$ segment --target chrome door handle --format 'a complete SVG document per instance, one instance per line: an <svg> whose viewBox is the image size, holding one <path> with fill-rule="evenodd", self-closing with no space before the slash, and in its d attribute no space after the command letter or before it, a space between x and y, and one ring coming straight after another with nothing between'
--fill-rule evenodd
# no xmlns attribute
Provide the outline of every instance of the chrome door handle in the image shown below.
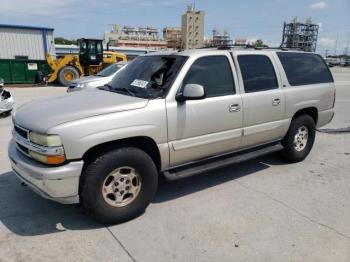
<svg viewBox="0 0 350 262"><path fill-rule="evenodd" d="M281 101L280 98L276 98L272 100L272 104L273 106L277 106L280 105Z"/></svg>
<svg viewBox="0 0 350 262"><path fill-rule="evenodd" d="M241 109L240 105L238 104L231 104L229 107L229 112L239 112Z"/></svg>

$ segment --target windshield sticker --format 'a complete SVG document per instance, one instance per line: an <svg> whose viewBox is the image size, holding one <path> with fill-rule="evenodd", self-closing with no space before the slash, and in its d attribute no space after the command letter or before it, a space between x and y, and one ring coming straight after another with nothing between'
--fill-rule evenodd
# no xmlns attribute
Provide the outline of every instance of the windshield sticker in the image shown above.
<svg viewBox="0 0 350 262"><path fill-rule="evenodd" d="M147 81L136 79L129 85L135 86L141 88L146 88L146 86L147 86L149 82Z"/></svg>

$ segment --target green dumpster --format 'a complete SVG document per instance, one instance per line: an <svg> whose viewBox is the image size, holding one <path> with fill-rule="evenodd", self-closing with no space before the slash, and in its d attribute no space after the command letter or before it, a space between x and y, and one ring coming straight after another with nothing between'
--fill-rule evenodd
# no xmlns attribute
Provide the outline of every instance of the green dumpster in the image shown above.
<svg viewBox="0 0 350 262"><path fill-rule="evenodd" d="M37 71L41 71L45 74L50 74L50 68L45 60L33 60L11 59L0 59L0 78L4 78L5 84L31 84L35 83L35 79L36 77Z"/></svg>

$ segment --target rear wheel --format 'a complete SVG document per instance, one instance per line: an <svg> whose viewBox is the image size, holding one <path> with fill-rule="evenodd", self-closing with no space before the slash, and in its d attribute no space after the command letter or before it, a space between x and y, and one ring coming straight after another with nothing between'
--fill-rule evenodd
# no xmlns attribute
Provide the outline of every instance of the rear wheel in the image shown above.
<svg viewBox="0 0 350 262"><path fill-rule="evenodd" d="M301 115L292 120L290 127L285 137L282 142L284 149L284 156L288 161L293 162L298 162L304 160L307 156L311 150L313 146L315 138L315 123L312 117L308 115Z"/></svg>
<svg viewBox="0 0 350 262"><path fill-rule="evenodd" d="M102 155L89 164L82 174L80 193L81 204L86 211L103 223L119 223L133 218L143 213L155 195L157 189L158 179L158 174L156 166L150 156L140 149L131 147L127 147L110 151Z"/></svg>
<svg viewBox="0 0 350 262"><path fill-rule="evenodd" d="M66 66L61 69L60 70L58 74L58 81L60 85L67 86L69 85L71 81L80 77L79 72L75 67L71 66Z"/></svg>

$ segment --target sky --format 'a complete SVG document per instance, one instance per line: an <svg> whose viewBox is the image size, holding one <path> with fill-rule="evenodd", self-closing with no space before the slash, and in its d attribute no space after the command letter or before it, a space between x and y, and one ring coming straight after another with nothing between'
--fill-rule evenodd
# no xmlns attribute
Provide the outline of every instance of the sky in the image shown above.
<svg viewBox="0 0 350 262"><path fill-rule="evenodd" d="M317 52L324 55L327 49L328 54L343 53L345 48L349 46L348 52L350 55L350 0L242 0L195 0L196 9L205 11L205 36L211 36L213 28L228 32L232 38L243 37L253 41L257 39L261 39L270 46L279 46L281 41L283 21L289 22L295 17L302 21L311 16L313 22L320 25ZM159 29L160 36L163 28L167 26L181 26L181 16L186 10L188 5L193 4L193 0L82 0L1 0L1 9L0 24L9 24L50 27L54 28L55 37L64 37L70 39L85 37L103 38L103 33L111 29L111 24L138 26L153 26Z"/></svg>

